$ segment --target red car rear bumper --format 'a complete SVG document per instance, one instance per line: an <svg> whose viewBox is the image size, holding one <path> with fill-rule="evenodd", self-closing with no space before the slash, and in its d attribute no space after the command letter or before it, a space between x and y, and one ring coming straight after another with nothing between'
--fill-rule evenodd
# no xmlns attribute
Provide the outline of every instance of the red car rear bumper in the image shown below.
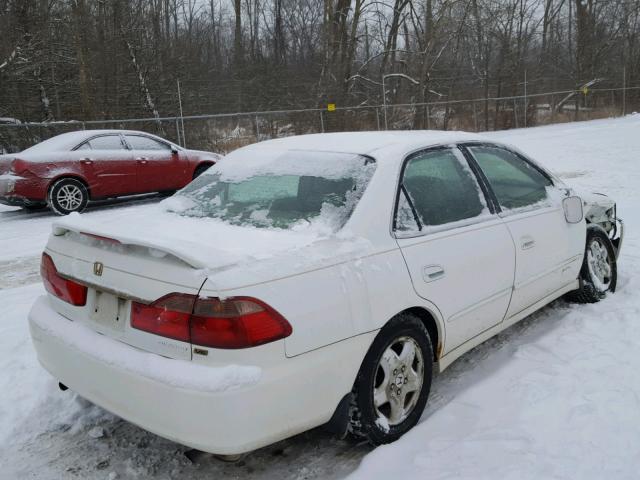
<svg viewBox="0 0 640 480"><path fill-rule="evenodd" d="M41 179L33 178L29 178L13 175L2 175L0 178L0 203L15 206L22 206L42 203L46 201L46 185Z"/></svg>

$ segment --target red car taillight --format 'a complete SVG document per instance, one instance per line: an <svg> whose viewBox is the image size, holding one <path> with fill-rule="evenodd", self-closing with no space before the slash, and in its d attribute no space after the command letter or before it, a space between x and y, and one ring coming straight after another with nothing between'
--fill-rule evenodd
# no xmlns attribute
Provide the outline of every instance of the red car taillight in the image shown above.
<svg viewBox="0 0 640 480"><path fill-rule="evenodd" d="M52 258L47 254L43 252L41 264L41 274L46 290L53 295L75 306L85 306L87 297L87 287L73 281L64 278L59 275Z"/></svg>
<svg viewBox="0 0 640 480"><path fill-rule="evenodd" d="M257 346L287 337L291 334L292 328L285 318L265 303L250 297L234 297L222 300L216 298L200 299L190 295L176 293L165 296L150 305L133 302L131 320L132 327L155 334L203 346L226 349L236 349Z"/></svg>

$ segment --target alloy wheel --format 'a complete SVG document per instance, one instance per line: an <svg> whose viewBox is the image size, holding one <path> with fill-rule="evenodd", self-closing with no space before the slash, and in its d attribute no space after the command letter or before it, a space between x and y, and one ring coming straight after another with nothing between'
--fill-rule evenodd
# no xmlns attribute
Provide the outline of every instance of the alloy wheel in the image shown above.
<svg viewBox="0 0 640 480"><path fill-rule="evenodd" d="M78 209L81 205L83 200L83 193L79 187L71 184L67 184L60 188L56 195L56 200L58 204L64 209L68 211L74 211Z"/></svg>
<svg viewBox="0 0 640 480"><path fill-rule="evenodd" d="M612 265L607 248L605 246L599 238L594 238L587 249L587 264L594 286L598 291L603 292L607 291L610 286L612 278Z"/></svg>
<svg viewBox="0 0 640 480"><path fill-rule="evenodd" d="M407 336L403 336L396 339L388 346L381 357L377 367L373 393L374 406L379 419L390 426L398 425L404 421L411 413L415 407L421 392L423 381L424 363L421 350L414 339Z"/></svg>

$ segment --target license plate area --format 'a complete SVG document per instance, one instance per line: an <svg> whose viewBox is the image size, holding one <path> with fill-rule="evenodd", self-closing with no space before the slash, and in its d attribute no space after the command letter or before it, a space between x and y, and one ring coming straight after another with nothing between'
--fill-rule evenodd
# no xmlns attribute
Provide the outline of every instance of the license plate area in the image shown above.
<svg viewBox="0 0 640 480"><path fill-rule="evenodd" d="M107 292L96 291L93 304L91 309L90 316L91 321L100 327L115 331L123 332L125 328L127 307L127 300Z"/></svg>

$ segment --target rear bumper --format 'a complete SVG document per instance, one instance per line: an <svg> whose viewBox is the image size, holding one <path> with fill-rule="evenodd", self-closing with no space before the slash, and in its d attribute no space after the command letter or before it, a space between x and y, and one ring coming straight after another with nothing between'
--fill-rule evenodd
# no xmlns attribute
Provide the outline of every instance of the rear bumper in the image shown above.
<svg viewBox="0 0 640 480"><path fill-rule="evenodd" d="M343 396L350 391L361 360L370 342L366 334L356 344L337 346L319 356L317 352L292 359L282 358L281 364L262 368L233 366L214 367L181 360L173 360L139 350L97 333L82 324L68 320L54 311L46 297L40 297L29 314L30 331L39 361L53 376L83 397L113 413L158 435L199 450L220 454L239 454L259 448L327 422ZM355 363L355 368L345 368L345 362ZM351 344L351 340L339 343Z"/></svg>
<svg viewBox="0 0 640 480"><path fill-rule="evenodd" d="M26 206L39 204L46 201L46 193L40 184L35 180L12 175L4 175L0 177L0 203L12 206Z"/></svg>

